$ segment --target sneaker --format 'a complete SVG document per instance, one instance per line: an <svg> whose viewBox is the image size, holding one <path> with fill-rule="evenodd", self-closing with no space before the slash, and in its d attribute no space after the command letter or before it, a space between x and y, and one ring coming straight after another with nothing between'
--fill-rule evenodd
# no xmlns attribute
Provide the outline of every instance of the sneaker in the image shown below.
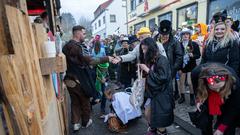
<svg viewBox="0 0 240 135"><path fill-rule="evenodd" d="M89 119L89 120L86 126L82 126L82 128L87 128L93 123L92 119Z"/></svg>
<svg viewBox="0 0 240 135"><path fill-rule="evenodd" d="M104 119L106 115L105 111L101 111L100 116L99 118L102 119Z"/></svg>
<svg viewBox="0 0 240 135"><path fill-rule="evenodd" d="M105 117L105 114L101 114L99 118L102 119L106 118Z"/></svg>
<svg viewBox="0 0 240 135"><path fill-rule="evenodd" d="M78 131L80 129L81 125L78 123L73 125L73 129L74 131Z"/></svg>
<svg viewBox="0 0 240 135"><path fill-rule="evenodd" d="M99 99L92 99L91 101L90 99L90 104L93 105L95 105L101 102L101 100Z"/></svg>

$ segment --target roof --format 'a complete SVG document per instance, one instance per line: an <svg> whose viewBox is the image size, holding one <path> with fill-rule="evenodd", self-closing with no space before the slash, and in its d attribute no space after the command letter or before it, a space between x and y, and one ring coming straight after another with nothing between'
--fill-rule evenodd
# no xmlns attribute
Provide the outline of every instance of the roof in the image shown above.
<svg viewBox="0 0 240 135"><path fill-rule="evenodd" d="M100 13L101 15L101 12L107 8L113 1L114 0L107 0L107 1L99 5L98 8L94 11L94 15L95 19Z"/></svg>

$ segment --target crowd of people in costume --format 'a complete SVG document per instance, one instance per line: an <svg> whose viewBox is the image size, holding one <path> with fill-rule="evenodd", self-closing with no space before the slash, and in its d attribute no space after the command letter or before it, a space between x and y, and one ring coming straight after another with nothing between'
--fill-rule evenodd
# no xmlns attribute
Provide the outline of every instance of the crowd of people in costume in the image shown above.
<svg viewBox="0 0 240 135"><path fill-rule="evenodd" d="M185 97L186 86L188 86L190 99L189 106L196 106L197 111L189 114L192 121L196 127L201 129L203 135L234 135L236 127L240 126L240 99L239 78L240 74L239 31L238 26L240 21L235 21L225 11L214 14L209 26L203 23L199 23L189 26L184 26L176 31L172 29L172 24L169 20L164 20L160 22L158 30L151 30L146 27L141 27L135 35L109 35L106 39L102 39L98 34L88 42L84 41L86 34L86 29L81 26L74 26L72 30L73 37L63 48L63 52L66 56L67 62L67 71L64 80L71 98L72 122L74 131L78 131L81 127L86 128L90 126L93 122L90 115L92 105L100 103L101 118L105 118L106 121L112 117L117 117L122 125L126 125L128 121L139 117L144 113L148 126L147 135L168 135L166 128L174 123L174 113L175 103L180 104L186 102ZM142 76L145 80L144 89L145 89L142 107L137 108L131 104L131 88L134 81L139 77L136 73L137 69L142 72ZM106 112L106 99L111 102L110 112Z"/></svg>

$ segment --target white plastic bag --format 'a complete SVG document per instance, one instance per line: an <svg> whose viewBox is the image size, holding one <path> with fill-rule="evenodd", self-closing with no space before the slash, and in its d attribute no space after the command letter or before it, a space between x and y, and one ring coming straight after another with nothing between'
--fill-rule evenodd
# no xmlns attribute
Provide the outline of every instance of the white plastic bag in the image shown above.
<svg viewBox="0 0 240 135"><path fill-rule="evenodd" d="M142 71L140 71L140 67L138 65L138 68L137 73L138 77L135 81L132 88L131 87L132 94L131 94L129 99L131 104L136 108L140 108L144 101L145 84L145 78L142 78Z"/></svg>

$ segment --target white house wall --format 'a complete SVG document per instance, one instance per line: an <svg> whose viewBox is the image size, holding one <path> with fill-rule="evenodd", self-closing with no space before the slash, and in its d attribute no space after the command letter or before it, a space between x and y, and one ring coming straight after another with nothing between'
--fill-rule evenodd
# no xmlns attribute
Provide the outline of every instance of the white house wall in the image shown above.
<svg viewBox="0 0 240 135"><path fill-rule="evenodd" d="M93 31L92 32L94 33L91 33L95 36L96 35L100 35L102 38L107 38L105 37L104 37L104 33L106 33L106 25L107 19L106 14L105 16L106 11L104 12L99 16L96 18L92 24L92 27ZM105 18L106 21L104 25L103 23L103 19L104 15L106 19ZM99 27L98 21L101 20L101 26ZM97 23L97 29L95 29L95 23Z"/></svg>
<svg viewBox="0 0 240 135"><path fill-rule="evenodd" d="M126 16L126 7L124 7L122 6L127 4L124 4L122 0L114 0L108 7L106 12L106 16L108 21L107 22L107 29L106 27L107 33L108 35L117 34L127 34ZM116 22L110 22L110 14L115 15L116 15ZM116 30L119 28L119 31Z"/></svg>
<svg viewBox="0 0 240 135"><path fill-rule="evenodd" d="M98 34L99 35L103 38L105 38L109 35L118 34L127 34L126 15L126 7L123 7L127 5L123 3L126 1L120 0L113 0L113 2L106 8L104 12L99 15L94 21L92 24L92 26L93 30L92 33L94 36ZM116 22L110 22L110 15L116 15ZM101 22L101 26L99 28L98 22L100 18ZM103 24L103 16L105 16L105 20L106 20L105 24ZM97 29L95 29L95 23L97 23ZM120 29L117 31L118 27Z"/></svg>

